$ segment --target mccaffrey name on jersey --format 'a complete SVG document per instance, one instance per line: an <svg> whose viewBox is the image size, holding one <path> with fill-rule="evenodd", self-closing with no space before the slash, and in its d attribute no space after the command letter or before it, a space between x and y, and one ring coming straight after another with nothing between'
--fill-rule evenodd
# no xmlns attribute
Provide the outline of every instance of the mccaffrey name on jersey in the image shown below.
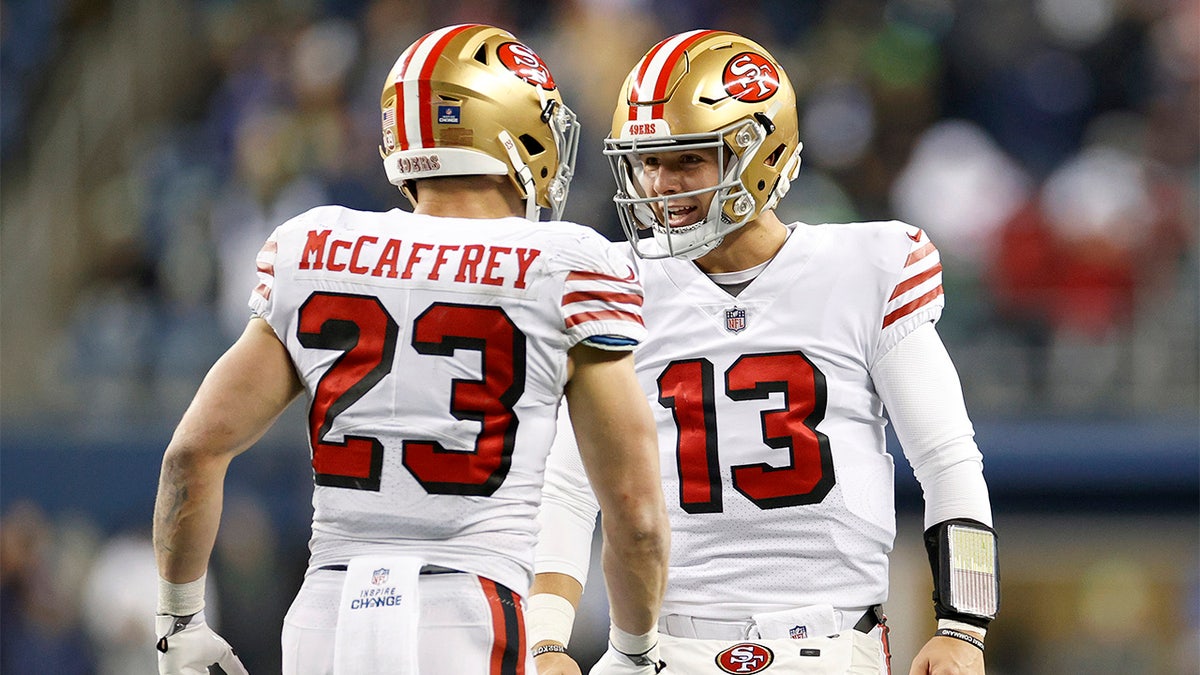
<svg viewBox="0 0 1200 675"><path fill-rule="evenodd" d="M352 240L331 237L332 229L307 231L307 238L298 266L300 270L325 270L371 277L410 279L437 281L449 274L455 282L525 289L527 271L542 251L536 249L499 246L436 244L389 239L381 242L379 237L365 235Z"/></svg>

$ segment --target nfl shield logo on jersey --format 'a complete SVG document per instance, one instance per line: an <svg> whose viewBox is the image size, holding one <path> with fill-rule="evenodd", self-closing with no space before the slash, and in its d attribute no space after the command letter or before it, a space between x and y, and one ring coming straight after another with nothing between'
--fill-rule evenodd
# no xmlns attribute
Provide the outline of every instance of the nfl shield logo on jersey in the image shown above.
<svg viewBox="0 0 1200 675"><path fill-rule="evenodd" d="M744 309L735 307L725 310L725 329L733 333L737 333L745 329L746 325L746 313Z"/></svg>
<svg viewBox="0 0 1200 675"><path fill-rule="evenodd" d="M381 568L373 571L371 582L374 585L380 585L387 582L389 575L389 568Z"/></svg>
<svg viewBox="0 0 1200 675"><path fill-rule="evenodd" d="M807 628L806 626L796 625L789 629L789 634L791 639L804 639L808 637Z"/></svg>

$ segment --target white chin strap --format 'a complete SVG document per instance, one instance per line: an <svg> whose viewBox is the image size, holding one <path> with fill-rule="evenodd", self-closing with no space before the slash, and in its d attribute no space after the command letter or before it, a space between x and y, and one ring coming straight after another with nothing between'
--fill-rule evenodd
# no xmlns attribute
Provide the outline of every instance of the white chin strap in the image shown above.
<svg viewBox="0 0 1200 675"><path fill-rule="evenodd" d="M690 261L695 260L707 254L719 246L723 241L723 236L719 238L711 240L694 248L673 256L672 257Z"/></svg>
<svg viewBox="0 0 1200 675"><path fill-rule="evenodd" d="M498 136L515 171L515 175L524 188L526 207L526 217L529 221L539 221L540 212L537 202L537 194L531 169L522 159L517 151L515 142L507 130L502 130Z"/></svg>

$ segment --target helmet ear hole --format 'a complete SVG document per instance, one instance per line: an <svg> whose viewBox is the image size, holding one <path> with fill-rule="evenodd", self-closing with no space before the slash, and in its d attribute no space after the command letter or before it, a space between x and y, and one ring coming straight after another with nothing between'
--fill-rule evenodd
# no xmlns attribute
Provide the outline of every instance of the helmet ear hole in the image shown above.
<svg viewBox="0 0 1200 675"><path fill-rule="evenodd" d="M527 134L519 136L519 139L529 155L532 157L544 152L545 148L538 140Z"/></svg>
<svg viewBox="0 0 1200 675"><path fill-rule="evenodd" d="M542 178L548 177L549 173L548 168L544 167L541 170L540 174Z"/></svg>
<svg viewBox="0 0 1200 675"><path fill-rule="evenodd" d="M776 166L779 160L783 154L786 148L786 144L781 144L764 160L764 164L772 167Z"/></svg>
<svg viewBox="0 0 1200 675"><path fill-rule="evenodd" d="M765 181L763 180L759 180L757 184L757 189L758 191L762 191L765 187Z"/></svg>

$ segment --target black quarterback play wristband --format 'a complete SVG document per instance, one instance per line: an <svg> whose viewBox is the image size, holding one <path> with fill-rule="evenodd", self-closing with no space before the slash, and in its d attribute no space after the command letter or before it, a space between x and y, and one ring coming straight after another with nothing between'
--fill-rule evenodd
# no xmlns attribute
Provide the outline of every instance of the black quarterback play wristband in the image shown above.
<svg viewBox="0 0 1200 675"><path fill-rule="evenodd" d="M933 525L923 534L934 582L933 601L937 619L952 619L983 628L996 616L999 604L999 573L996 535L993 529L977 521L966 519L953 519Z"/></svg>

